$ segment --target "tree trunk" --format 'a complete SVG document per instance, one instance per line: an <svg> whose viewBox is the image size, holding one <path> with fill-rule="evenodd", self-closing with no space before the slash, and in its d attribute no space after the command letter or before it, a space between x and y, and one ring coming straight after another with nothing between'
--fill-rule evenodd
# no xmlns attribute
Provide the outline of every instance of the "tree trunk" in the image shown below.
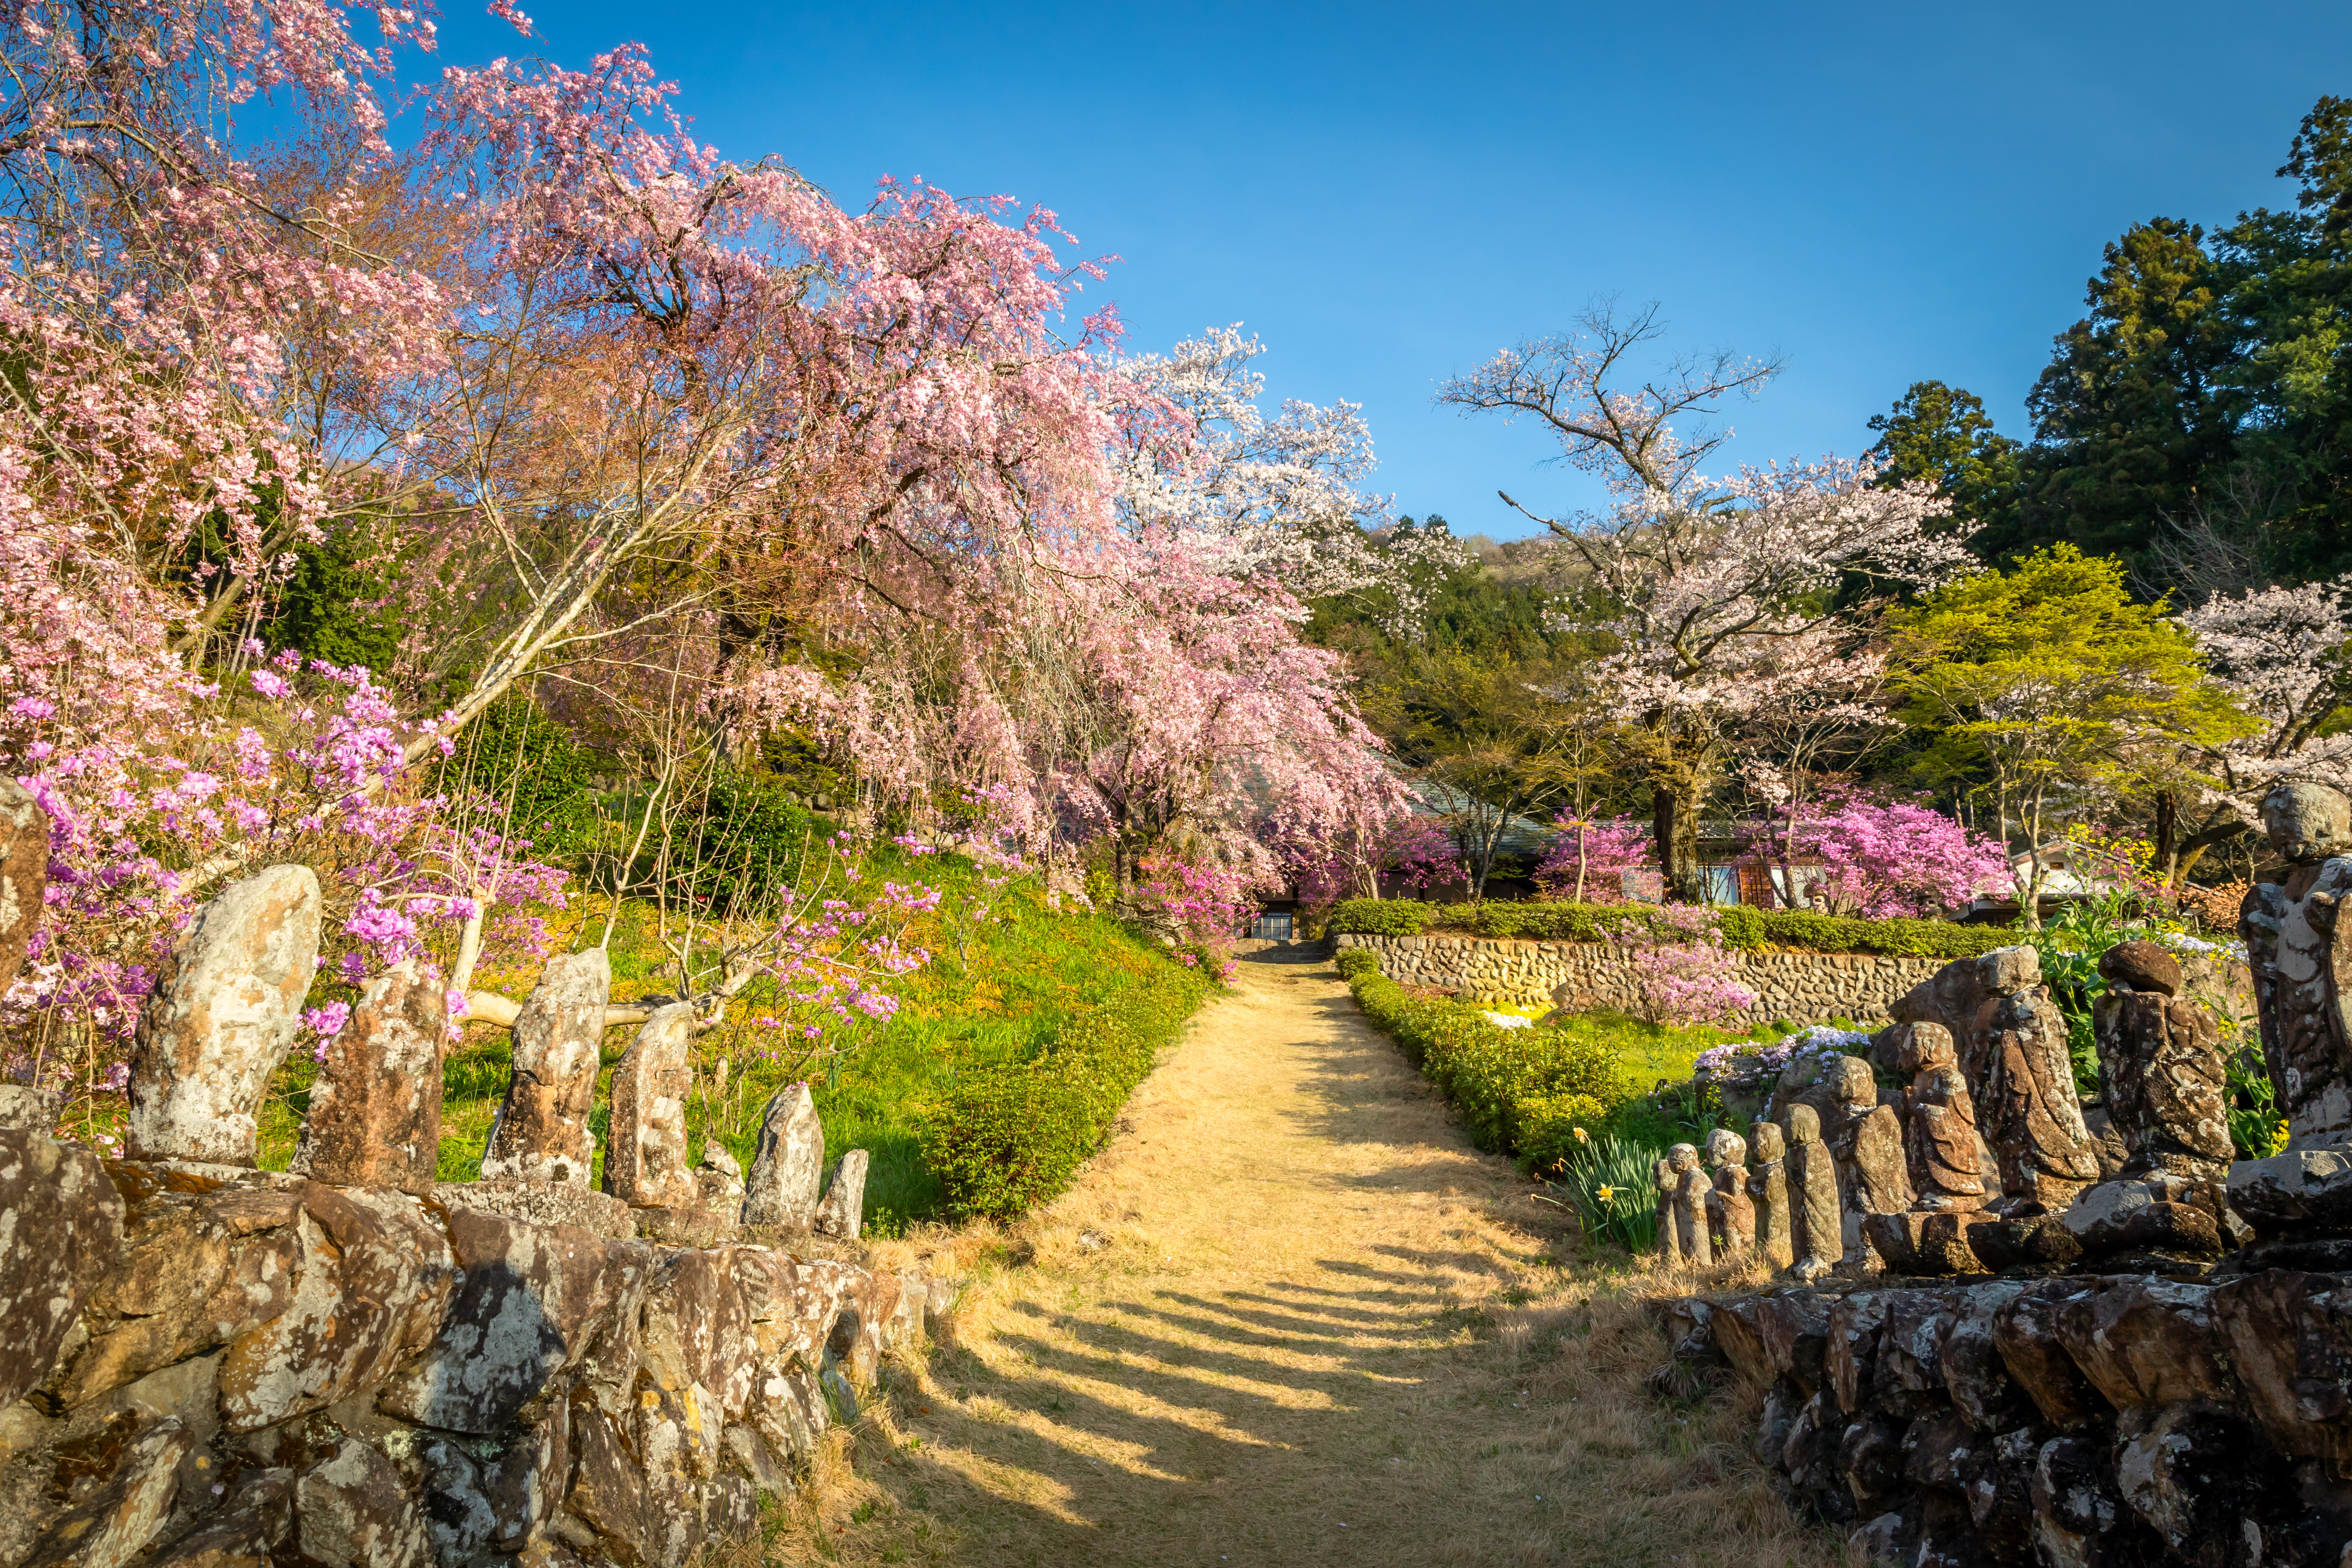
<svg viewBox="0 0 2352 1568"><path fill-rule="evenodd" d="M1694 903L1704 901L1705 889L1698 859L1697 838L1699 804L1694 778L1689 768L1677 764L1654 769L1651 778L1654 805L1654 827L1666 898L1672 901Z"/></svg>
<svg viewBox="0 0 2352 1568"><path fill-rule="evenodd" d="M2179 862L2178 797L2172 791L2163 791L2157 794L2153 841L2153 862L2160 870L2160 883L2168 889L2174 889L2180 868Z"/></svg>

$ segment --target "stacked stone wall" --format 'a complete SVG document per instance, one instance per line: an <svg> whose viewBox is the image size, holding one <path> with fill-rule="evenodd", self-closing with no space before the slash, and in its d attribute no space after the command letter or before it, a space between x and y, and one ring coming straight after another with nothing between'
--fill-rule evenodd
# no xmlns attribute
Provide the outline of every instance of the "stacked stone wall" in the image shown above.
<svg viewBox="0 0 2352 1568"><path fill-rule="evenodd" d="M306 868L278 866L226 889L193 924L144 1011L130 1071L131 1159L114 1162L52 1135L57 1107L29 1087L0 1084L0 1568L680 1568L705 1542L752 1532L762 1499L799 1485L827 1426L852 1419L887 1357L911 1348L950 1292L939 1280L874 1268L856 1240L864 1155L845 1156L820 1201L823 1135L804 1086L771 1100L751 1205L740 1166L716 1145L688 1169L678 1068L693 1010L665 1006L643 1022L613 1103L605 1191L587 1185L599 1042L613 1018L601 952L559 957L516 1019L523 1048L491 1148L512 1173L472 1184L435 1184L444 992L404 964L371 984L321 1064L292 1174L256 1169L255 1110L293 1039L295 1014L317 962L319 884ZM26 922L0 928L0 973L20 954ZM47 837L36 812L15 830Z"/></svg>
<svg viewBox="0 0 2352 1568"><path fill-rule="evenodd" d="M1633 950L1617 944L1489 939L1440 933L1398 937L1339 932L1332 938L1337 951L1366 950L1379 955L1384 973L1404 984L1446 990L1472 1002L1588 1010L1605 1008L1641 1010L1641 976ZM1893 1002L1944 967L1942 959L1768 951L1737 953L1735 980L1759 995L1758 1004L1735 1017L1735 1026L1763 1026L1783 1019L1802 1025L1839 1016L1870 1024L1885 1020Z"/></svg>
<svg viewBox="0 0 2352 1568"><path fill-rule="evenodd" d="M2352 1426L2342 1394L2352 1360L2352 1276L2268 1269L2198 1282L2145 1275L1997 1279L1946 1286L1698 1297L1674 1304L1678 1382L1725 1365L1765 1389L1756 1448L1800 1501L1850 1532L1855 1560L1946 1568L2074 1564L2083 1568L2336 1563L2352 1559Z"/></svg>

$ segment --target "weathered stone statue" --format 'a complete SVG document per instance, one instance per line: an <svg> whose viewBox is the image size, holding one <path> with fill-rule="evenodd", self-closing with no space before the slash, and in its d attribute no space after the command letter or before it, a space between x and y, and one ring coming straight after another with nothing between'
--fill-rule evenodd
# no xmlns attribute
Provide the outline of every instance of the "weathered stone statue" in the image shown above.
<svg viewBox="0 0 2352 1568"><path fill-rule="evenodd" d="M702 1163L695 1173L702 1207L712 1212L740 1215L745 1190L745 1178L741 1163L725 1145L712 1139L704 1144Z"/></svg>
<svg viewBox="0 0 2352 1568"><path fill-rule="evenodd" d="M1909 1206L1911 1193L1905 1173L1900 1118L1892 1108L1880 1104L1876 1079L1867 1060L1847 1055L1825 1065L1823 1079L1830 1103L1822 1111L1822 1141L1836 1163L1839 1179L1843 1248L1848 1258L1870 1259L1862 1225L1865 1215L1897 1213Z"/></svg>
<svg viewBox="0 0 2352 1568"><path fill-rule="evenodd" d="M2093 1011L2106 1107L2128 1150L2125 1176L2159 1171L2200 1179L2225 1177L2234 1148L2227 1120L2228 1086L2218 1023L2208 1010L2184 994L2182 967L2174 955L2152 942L2136 941L2116 945L2102 957L2099 969L2110 984Z"/></svg>
<svg viewBox="0 0 2352 1568"><path fill-rule="evenodd" d="M1714 1260L1708 1232L1706 1201L1713 1185L1701 1167L1697 1149L1689 1143L1676 1143L1669 1149L1667 1160L1675 1180L1673 1202L1673 1219L1679 1256L1684 1262L1705 1267Z"/></svg>
<svg viewBox="0 0 2352 1568"><path fill-rule="evenodd" d="M1774 1122L1760 1120L1753 1129L1753 1147L1758 1162L1747 1178L1747 1189L1754 1208L1756 1248L1768 1265L1779 1270L1793 1264L1790 1209L1784 1162L1785 1140L1781 1128Z"/></svg>
<svg viewBox="0 0 2352 1568"><path fill-rule="evenodd" d="M1922 1210L1981 1208L1990 1196L1982 1179L1976 1111L1950 1034L1939 1025L1922 1023L1908 1026L1901 1058L1913 1078L1905 1092L1907 1119L1906 1135L1906 1175L1915 1191L1914 1204Z"/></svg>
<svg viewBox="0 0 2352 1568"><path fill-rule="evenodd" d="M2065 1026L2042 983L2038 952L2019 945L1949 965L1898 1000L1891 1010L1901 1023L1935 1023L1948 1031L1985 1139L1997 1161L2004 1213L2026 1218L2062 1212L2084 1186L2099 1178L2096 1147L2084 1121L2073 1078Z"/></svg>
<svg viewBox="0 0 2352 1568"><path fill-rule="evenodd" d="M2273 847L2289 865L2283 882L2255 884L2242 905L2240 925L2253 978L2266 1065L2289 1137L2284 1153L2233 1164L2229 1174L2229 1204L2262 1232L2352 1231L2352 1021L2346 1016L2343 983L2352 960L2352 930L2339 925L2340 905L2352 882L2352 801L2338 790L2300 782L2275 788L2263 802L2263 824Z"/></svg>
<svg viewBox="0 0 2352 1568"><path fill-rule="evenodd" d="M808 1085L797 1082L775 1092L765 1106L751 1172L746 1185L741 1214L743 1224L809 1226L814 1219L824 1169L824 1134Z"/></svg>
<svg viewBox="0 0 2352 1568"><path fill-rule="evenodd" d="M1782 1124L1789 1146L1786 1161L1791 1215L1791 1242L1797 1273L1807 1279L1818 1278L1843 1259L1843 1223L1835 1165L1827 1147L1820 1142L1818 1114L1811 1106L1801 1103L1787 1108Z"/></svg>
<svg viewBox="0 0 2352 1568"><path fill-rule="evenodd" d="M426 974L416 959L397 963L368 984L342 1029L329 1041L289 1172L338 1186L390 1186L420 1195L431 1194L438 1160L443 1090L441 1050L446 1028L446 994L438 976Z"/></svg>
<svg viewBox="0 0 2352 1568"><path fill-rule="evenodd" d="M1708 1134L1706 1162L1712 1170L1712 1189L1706 1200L1711 1239L1718 1258L1736 1257L1749 1251L1755 1243L1755 1209L1747 1191L1747 1142L1727 1129L1716 1129Z"/></svg>
<svg viewBox="0 0 2352 1568"><path fill-rule="evenodd" d="M315 874L304 865L279 865L231 885L201 910L163 971L142 1016L130 1065L128 1143L131 1158L252 1166L257 1158L258 1112L268 1082L292 1046L304 999L313 981L322 919L321 892Z"/></svg>
<svg viewBox="0 0 2352 1568"><path fill-rule="evenodd" d="M1979 1266L1964 1238L1969 1217L1990 1199L1981 1169L1974 1108L1949 1032L1937 1023L1923 1022L1898 1026L1897 1061L1914 1076L1906 1090L1904 1148L1906 1178L1915 1194L1904 1211L1881 1213L1865 1221L1865 1234L1889 1269L1907 1275L1937 1275L1975 1271Z"/></svg>
<svg viewBox="0 0 2352 1568"><path fill-rule="evenodd" d="M601 1043L611 978L608 956L600 947L551 958L513 1023L513 1075L487 1142L481 1171L483 1179L588 1184L592 1167L593 1139L590 1121L600 1065Z"/></svg>
<svg viewBox="0 0 2352 1568"><path fill-rule="evenodd" d="M701 1190L688 1163L685 1103L690 1091L689 1051L696 1021L691 1003L677 1003L656 1008L638 1030L614 1072L604 1189L635 1207L698 1208Z"/></svg>

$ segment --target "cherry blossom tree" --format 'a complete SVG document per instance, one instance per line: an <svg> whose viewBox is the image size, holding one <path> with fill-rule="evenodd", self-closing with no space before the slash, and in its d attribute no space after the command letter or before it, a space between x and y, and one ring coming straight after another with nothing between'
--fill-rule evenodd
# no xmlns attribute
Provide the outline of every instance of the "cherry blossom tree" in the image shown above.
<svg viewBox="0 0 2352 1568"><path fill-rule="evenodd" d="M1139 530L1173 530L1194 537L1205 556L1232 575L1269 577L1299 601L1366 595L1380 600L1383 628L1401 637L1416 637L1423 605L1422 580L1460 566L1467 552L1444 531L1400 528L1385 498L1360 489L1375 465L1371 439L1358 405L1343 402L1326 409L1292 398L1270 417L1261 406L1265 377L1251 366L1265 347L1236 323L1178 343L1170 355L1139 355L1122 366L1139 387L1181 413L1196 434L1187 460L1171 462L1158 443L1138 440L1128 452L1122 501Z"/></svg>
<svg viewBox="0 0 2352 1568"><path fill-rule="evenodd" d="M1447 384L1440 400L1468 410L1542 420L1570 463L1604 475L1615 500L1607 514L1550 519L1501 498L1559 538L1586 577L1581 598L1618 646L1592 671L1637 751L1655 803L1654 832L1671 894L1685 900L1701 897L1696 855L1697 816L1743 723L1851 682L1853 657L1883 597L1849 598L1839 588L1930 587L1975 566L1956 535L1930 533L1927 526L1950 510L1923 481L1885 488L1870 459L1791 462L1708 479L1696 467L1727 437L1700 426L1686 443L1670 426L1674 417L1707 415L1727 396L1754 391L1778 369L1721 355L1671 363L1663 376L1627 386L1635 354L1662 333L1652 309L1622 321L1604 307L1587 314L1581 333L1520 346Z"/></svg>
<svg viewBox="0 0 2352 1568"><path fill-rule="evenodd" d="M2352 733L2330 732L2352 695L2352 577L2215 595L2180 616L2215 682L2253 722L2247 733L2205 750L2198 759L2210 782L2193 793L2188 817L2158 822L2158 866L2168 886L2183 878L2207 850L2259 823L2259 798L2279 781L2308 780L2352 789Z"/></svg>
<svg viewBox="0 0 2352 1568"><path fill-rule="evenodd" d="M1826 913L1873 918L1939 916L1984 892L2005 888L2011 875L2006 848L1999 840L1975 834L1949 817L1915 802L1883 803L1851 798L1826 802L1820 809L1761 826L1754 837L1778 858L1791 891L1802 885L1804 903L1817 905Z"/></svg>

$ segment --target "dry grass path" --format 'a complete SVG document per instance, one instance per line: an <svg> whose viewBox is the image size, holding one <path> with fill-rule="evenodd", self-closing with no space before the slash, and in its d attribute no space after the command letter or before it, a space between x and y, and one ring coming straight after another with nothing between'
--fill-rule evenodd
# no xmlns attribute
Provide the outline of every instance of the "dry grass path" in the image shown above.
<svg viewBox="0 0 2352 1568"><path fill-rule="evenodd" d="M1665 1344L1637 1303L1646 1281L1575 1263L1578 1244L1507 1163L1474 1152L1429 1088L1361 1017L1327 966L1254 963L1231 994L1210 1005L1131 1103L1121 1133L1066 1197L1004 1240L1021 1262L985 1272L919 1378L903 1377L859 1432L849 1474L836 1453L821 1517L806 1510L768 1550L769 1560L956 1564L1733 1564L1811 1568L1840 1560L1821 1533L1792 1522L1746 1452L1746 1399L1669 1407L1641 1386Z"/></svg>

